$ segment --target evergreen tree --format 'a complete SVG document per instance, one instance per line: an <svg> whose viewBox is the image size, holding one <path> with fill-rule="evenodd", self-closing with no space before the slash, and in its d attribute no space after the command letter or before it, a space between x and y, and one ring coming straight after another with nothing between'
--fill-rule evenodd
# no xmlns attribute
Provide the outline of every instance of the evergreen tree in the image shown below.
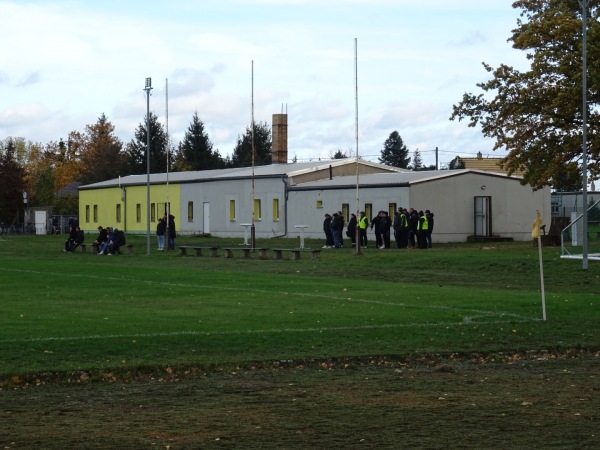
<svg viewBox="0 0 600 450"><path fill-rule="evenodd" d="M83 137L83 148L81 152L82 170L80 177L80 181L85 184L93 183L115 178L123 174L124 156L122 152L122 143L114 134L114 126L103 113L95 124L87 125L85 133Z"/></svg>
<svg viewBox="0 0 600 450"><path fill-rule="evenodd" d="M267 165L272 163L272 149L271 132L270 128L266 122L255 124L254 143L255 154L254 161L254 166L263 165ZM247 167L252 166L252 127L248 126L243 137L239 136L231 158L228 162L228 167Z"/></svg>
<svg viewBox="0 0 600 450"><path fill-rule="evenodd" d="M214 151L212 142L210 140L203 123L199 118L196 111L182 141L179 145L178 152L176 156L176 170L182 171L219 169L224 167L225 163L218 151Z"/></svg>
<svg viewBox="0 0 600 450"><path fill-rule="evenodd" d="M23 193L25 190L25 173L23 167L20 166L15 157L16 147L13 140L9 139L0 158L0 221L9 224L16 224L19 219L23 217Z"/></svg>
<svg viewBox="0 0 600 450"><path fill-rule="evenodd" d="M408 156L409 152L401 137L397 131L393 131L385 142L379 160L380 163L399 168L408 168L411 160Z"/></svg>
<svg viewBox="0 0 600 450"><path fill-rule="evenodd" d="M413 154L412 162L413 161L411 168L410 166L410 168L415 171L419 171L423 170L423 163L422 158L418 149L416 149Z"/></svg>
<svg viewBox="0 0 600 450"><path fill-rule="evenodd" d="M450 170L459 169L463 169L465 168L465 164L463 160L458 156L457 156L450 162L449 167Z"/></svg>
<svg viewBox="0 0 600 450"><path fill-rule="evenodd" d="M145 174L147 170L146 153L147 155L147 117L144 122L139 124L135 132L135 137L126 147L124 175L135 174ZM165 173L167 169L168 138L162 124L158 122L158 117L151 112L150 115L150 173Z"/></svg>

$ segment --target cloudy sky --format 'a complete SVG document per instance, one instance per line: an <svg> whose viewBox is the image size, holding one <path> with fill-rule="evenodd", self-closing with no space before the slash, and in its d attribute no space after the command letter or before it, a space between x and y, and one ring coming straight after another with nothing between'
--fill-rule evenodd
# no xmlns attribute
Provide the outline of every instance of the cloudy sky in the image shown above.
<svg viewBox="0 0 600 450"><path fill-rule="evenodd" d="M196 110L212 141L223 156L230 154L252 117L252 89L254 85L254 121L271 123L272 114L288 111L289 155L302 161L328 157L338 150L355 154L356 90L358 94L359 155L375 162L390 132L397 130L411 152L419 148L426 164L434 164L437 146L441 166L457 156L503 155L492 151L493 142L482 137L480 131L447 119L464 92L477 92L475 84L489 79L481 64L525 66L525 57L507 42L519 16L509 0L168 0L114 0L92 1L60 0L0 0L0 139L12 136L43 143L65 139L70 131L82 131L104 113L116 127L115 134L127 144L146 114L145 77L152 77L151 111L165 124L167 100L165 84L168 79L168 129L174 142L181 140ZM355 84L355 38L357 43L358 78Z"/></svg>

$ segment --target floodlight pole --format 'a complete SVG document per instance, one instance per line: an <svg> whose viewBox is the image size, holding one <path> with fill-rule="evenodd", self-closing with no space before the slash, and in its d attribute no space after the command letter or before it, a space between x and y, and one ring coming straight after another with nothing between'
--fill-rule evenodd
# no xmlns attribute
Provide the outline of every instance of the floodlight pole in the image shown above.
<svg viewBox="0 0 600 450"><path fill-rule="evenodd" d="M146 161L147 177L146 188L147 186L147 231L146 235L147 239L147 256L150 256L150 197L150 127L149 104L149 97L150 97L152 88L151 83L151 78L149 77L145 79L145 86L144 91L146 92L147 102L147 113L146 117L147 135Z"/></svg>
<svg viewBox="0 0 600 450"><path fill-rule="evenodd" d="M355 133L356 155L356 216L355 239L355 255L362 255L361 244L361 230L359 224L359 220L361 220L360 210L359 187L359 175L360 171L359 168L358 125L358 97L357 52L357 38L355 38Z"/></svg>
<svg viewBox="0 0 600 450"><path fill-rule="evenodd" d="M587 195L587 184L588 180L587 173L587 98L587 0L581 0L582 8L582 185L583 189L582 196L583 207L582 228L582 241L583 246L582 251L582 270L588 270L588 240Z"/></svg>

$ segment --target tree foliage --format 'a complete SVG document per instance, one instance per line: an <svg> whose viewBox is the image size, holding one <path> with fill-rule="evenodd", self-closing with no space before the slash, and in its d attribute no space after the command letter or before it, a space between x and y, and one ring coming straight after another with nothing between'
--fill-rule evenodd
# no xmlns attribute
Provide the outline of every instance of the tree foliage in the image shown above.
<svg viewBox="0 0 600 450"><path fill-rule="evenodd" d="M270 128L266 122L261 122L254 125L254 147L255 151L254 166L263 165L267 165L272 163L272 149L271 132ZM252 126L247 126L244 136L239 136L231 158L226 165L229 167L245 167L252 166Z"/></svg>
<svg viewBox="0 0 600 450"><path fill-rule="evenodd" d="M413 154L412 160L412 164L409 168L413 170L416 171L424 170L423 167L423 161L419 150L417 149L416 149Z"/></svg>
<svg viewBox="0 0 600 450"><path fill-rule="evenodd" d="M459 169L463 169L465 168L465 164L463 160L460 156L457 156L450 162L449 167L450 170Z"/></svg>
<svg viewBox="0 0 600 450"><path fill-rule="evenodd" d="M408 168L411 158L408 156L409 152L401 137L397 131L393 131L389 136L384 143L383 149L381 151L381 156L378 158L380 163L399 168Z"/></svg>
<svg viewBox="0 0 600 450"><path fill-rule="evenodd" d="M9 138L0 158L0 221L10 224L17 223L19 219L23 217L22 211L24 206L23 199L23 193L26 187L24 170L18 162L16 158L16 147L13 140Z"/></svg>
<svg viewBox="0 0 600 450"><path fill-rule="evenodd" d="M226 165L218 150L213 150L213 145L206 131L203 123L199 118L196 111L186 132L183 140L180 144L175 159L174 169L178 171L221 169Z"/></svg>
<svg viewBox="0 0 600 450"><path fill-rule="evenodd" d="M86 125L85 133L82 137L82 144L81 157L82 169L79 180L85 184L93 183L115 178L123 174L124 156L122 153L123 144L114 134L115 127L107 118L103 113L94 124Z"/></svg>
<svg viewBox="0 0 600 450"><path fill-rule="evenodd" d="M142 124L140 123L134 134L135 138L126 146L126 157L124 171L124 175L135 174L145 174L147 170L146 153L147 155L147 116ZM150 173L163 173L167 171L168 138L163 126L158 120L157 116L150 112Z"/></svg>
<svg viewBox="0 0 600 450"><path fill-rule="evenodd" d="M520 169L524 170L524 182L537 189L549 184L560 190L581 189L582 131L582 16L580 2L576 0L520 0L513 3L513 7L521 10L521 15L510 39L515 49L526 52L530 65L529 70L521 71L503 64L495 69L484 63L485 68L494 78L476 85L484 92L479 94L465 93L461 102L454 106L451 119L468 120L471 127L481 126L483 135L495 139L494 149L505 148L509 153L500 163L510 173ZM588 166L592 177L597 177L600 172L599 161L600 135L598 131L600 116L598 109L600 101L600 45L599 0L588 0L588 92Z"/></svg>

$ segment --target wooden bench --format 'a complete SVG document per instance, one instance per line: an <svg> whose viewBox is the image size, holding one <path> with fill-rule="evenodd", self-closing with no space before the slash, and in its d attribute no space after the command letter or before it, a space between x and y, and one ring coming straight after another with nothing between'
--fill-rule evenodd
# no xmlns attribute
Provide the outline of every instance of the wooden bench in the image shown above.
<svg viewBox="0 0 600 450"><path fill-rule="evenodd" d="M283 251L287 251L292 253L291 258L293 260L299 260L301 257L301 253L310 253L313 260L314 259L320 259L321 249L273 249L274 255L274 260L279 260L283 259Z"/></svg>
<svg viewBox="0 0 600 450"><path fill-rule="evenodd" d="M81 253L86 253L87 251L87 244L81 244L79 245Z"/></svg>
<svg viewBox="0 0 600 450"><path fill-rule="evenodd" d="M239 247L232 247L228 248L222 248L225 252L225 258L233 258L233 252L236 250L241 250L244 258L251 259L251 254L257 252L260 260L261 259L265 260L269 258L267 253L269 249L267 248L261 248Z"/></svg>
<svg viewBox="0 0 600 450"><path fill-rule="evenodd" d="M236 250L241 250L244 258L249 259L251 258L251 253L253 249L249 247L234 247L232 248L225 248L223 249L225 253L225 258L233 258L233 252Z"/></svg>
<svg viewBox="0 0 600 450"><path fill-rule="evenodd" d="M126 244L127 249L127 253L128 255L132 255L133 254L134 246L133 244Z"/></svg>
<svg viewBox="0 0 600 450"><path fill-rule="evenodd" d="M213 257L217 257L218 255L218 247L209 247L189 246L179 246L181 256L185 256L187 253L187 249L191 249L194 250L194 256L198 257L202 256L202 251L203 249L211 251L210 252L210 256Z"/></svg>

